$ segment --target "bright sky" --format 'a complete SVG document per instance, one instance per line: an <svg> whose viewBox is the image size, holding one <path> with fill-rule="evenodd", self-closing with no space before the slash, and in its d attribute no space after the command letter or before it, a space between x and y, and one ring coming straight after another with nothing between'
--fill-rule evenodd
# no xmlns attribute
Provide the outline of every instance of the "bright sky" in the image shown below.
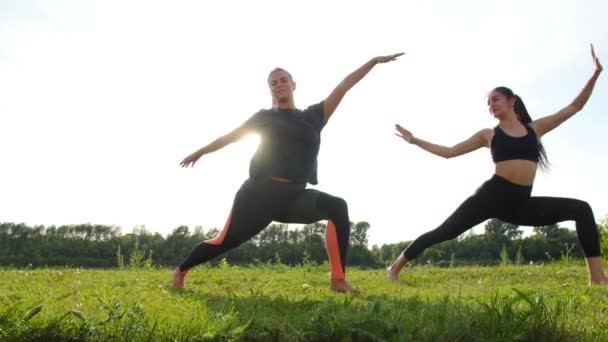
<svg viewBox="0 0 608 342"><path fill-rule="evenodd" d="M422 139L450 146L482 128L496 125L485 106L487 92L497 85L506 85L522 96L533 118L553 113L571 101L594 71L588 44L594 42L599 57L608 68L608 4L605 0L575 1L332 1L181 1L2 0L0 8L0 221L50 225L88 223L121 225L125 234L138 224L166 235L179 225L222 227L232 204L233 195L247 176L249 160L255 149L254 137L202 158L193 169L180 169L179 162L188 154L234 128L258 110L272 104L265 80L270 69L279 66L288 69L297 81L296 104L302 108L324 99L346 75L374 56L406 51L398 61L378 66L349 92L323 132L319 164L319 189L347 199L352 221L370 221L370 245L409 240L441 223L468 195L493 174L493 165L487 148L453 160L444 160L405 143L393 135L393 125L398 122ZM608 139L608 80L604 73L585 109L544 139L553 170L539 175L532 194L581 198L590 202L598 221L608 214Z"/></svg>

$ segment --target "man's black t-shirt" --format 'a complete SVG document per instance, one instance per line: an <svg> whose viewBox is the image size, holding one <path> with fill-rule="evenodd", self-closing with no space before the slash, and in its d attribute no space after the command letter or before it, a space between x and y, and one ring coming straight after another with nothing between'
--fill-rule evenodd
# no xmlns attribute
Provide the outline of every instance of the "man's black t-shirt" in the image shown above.
<svg viewBox="0 0 608 342"><path fill-rule="evenodd" d="M260 110L248 119L243 126L259 134L261 138L259 145L250 162L249 174L251 178L277 177L285 178L297 183L304 183L317 184L317 157L320 145L320 134L324 125L323 112L323 102L310 106L304 110L296 109L280 109Z"/></svg>

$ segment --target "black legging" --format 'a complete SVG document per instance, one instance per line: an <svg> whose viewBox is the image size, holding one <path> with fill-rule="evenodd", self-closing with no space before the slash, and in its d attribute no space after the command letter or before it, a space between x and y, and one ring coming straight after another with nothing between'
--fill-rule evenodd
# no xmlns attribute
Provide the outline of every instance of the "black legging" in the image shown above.
<svg viewBox="0 0 608 342"><path fill-rule="evenodd" d="M273 181L269 179L247 179L236 194L230 216L222 232L216 237L199 244L179 267L182 272L209 260L248 241L266 227L273 221L288 223L311 223L328 219L326 244L332 270L332 278L344 278L344 264L348 247L350 230L350 224L347 205L343 199L312 189L306 189L306 184L283 183Z"/></svg>
<svg viewBox="0 0 608 342"><path fill-rule="evenodd" d="M600 255L599 233L592 210L588 203L577 199L549 197L530 197L532 187L514 184L495 174L491 179L485 182L476 192L462 203L439 227L420 236L409 245L402 254L410 261L431 246L457 237L466 231L490 218L496 218L502 221L518 225L529 226L542 226L554 224L562 221L575 220L577 236L586 257L595 257Z"/></svg>

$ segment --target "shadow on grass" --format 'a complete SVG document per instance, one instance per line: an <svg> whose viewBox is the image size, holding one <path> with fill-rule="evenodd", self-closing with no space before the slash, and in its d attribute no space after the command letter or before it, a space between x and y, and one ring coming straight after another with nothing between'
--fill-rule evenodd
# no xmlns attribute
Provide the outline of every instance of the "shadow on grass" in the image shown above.
<svg viewBox="0 0 608 342"><path fill-rule="evenodd" d="M176 292L175 294L204 302L209 311L223 318L232 317L233 327L238 327L244 340L300 341L517 341L580 341L586 339L568 331L566 327L565 307L559 303L553 306L547 305L543 298L530 295L514 289L512 295L501 295L497 293L482 302L477 298L446 297L427 299L417 297L398 299L387 296L359 295L341 295L325 300L306 298L295 300L282 296L271 296L254 293L246 296L224 295L211 295L185 291ZM229 338L230 334L221 337Z"/></svg>
<svg viewBox="0 0 608 342"><path fill-rule="evenodd" d="M188 290L172 290L170 295L203 303L205 318L187 322L178 329L156 319L154 311L147 312L138 302L121 305L108 304L104 309L108 314L99 321L85 318L72 311L65 315L35 326L30 324L32 318L40 311L37 307L19 312L0 309L0 340L15 341L223 341L227 340L248 341L568 341L597 340L597 336L582 336L569 331L567 322L576 311L567 301L552 301L550 306L542 297L515 290L510 294L493 294L488 298L459 296L394 298L388 295L336 295L320 299L306 296L296 299L278 294L274 296L253 291L245 295L209 294Z"/></svg>

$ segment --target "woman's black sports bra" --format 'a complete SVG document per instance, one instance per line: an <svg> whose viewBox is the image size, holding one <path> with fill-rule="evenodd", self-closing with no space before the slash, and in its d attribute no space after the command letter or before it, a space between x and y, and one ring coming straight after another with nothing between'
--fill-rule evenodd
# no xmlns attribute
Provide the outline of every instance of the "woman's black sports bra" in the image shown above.
<svg viewBox="0 0 608 342"><path fill-rule="evenodd" d="M503 161L520 159L535 162L539 161L538 139L534 130L528 125L524 125L527 131L527 135L520 137L514 137L507 135L498 125L494 129L494 135L491 142L491 152L494 163L497 163Z"/></svg>

